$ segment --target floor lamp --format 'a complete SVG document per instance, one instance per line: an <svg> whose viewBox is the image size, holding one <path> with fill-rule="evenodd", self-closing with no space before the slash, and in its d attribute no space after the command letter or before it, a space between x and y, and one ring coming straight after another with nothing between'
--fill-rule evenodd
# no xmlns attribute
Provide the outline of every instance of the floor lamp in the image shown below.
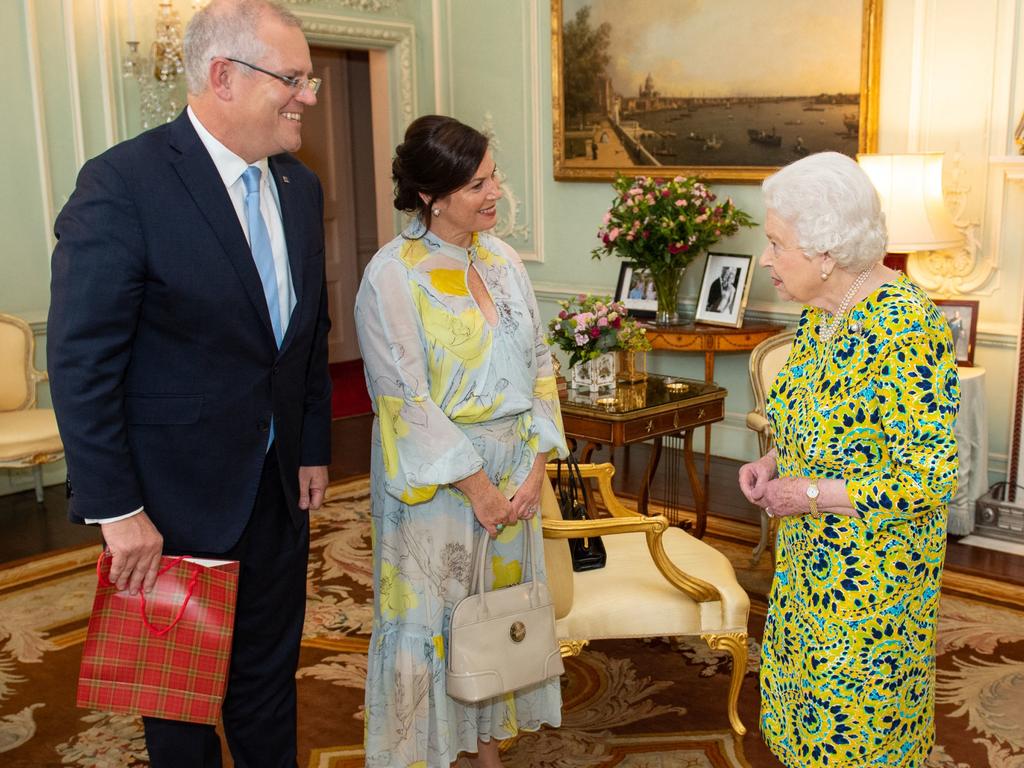
<svg viewBox="0 0 1024 768"><path fill-rule="evenodd" d="M884 259L885 265L906 273L909 253L947 249L961 245L964 240L963 234L956 228L945 205L942 189L942 153L915 153L911 154L858 154L857 160L878 191L888 230L887 254Z"/></svg>

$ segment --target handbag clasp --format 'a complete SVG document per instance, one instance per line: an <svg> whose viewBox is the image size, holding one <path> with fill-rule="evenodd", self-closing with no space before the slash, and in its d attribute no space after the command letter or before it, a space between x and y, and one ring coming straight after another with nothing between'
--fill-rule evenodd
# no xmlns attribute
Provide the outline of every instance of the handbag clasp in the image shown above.
<svg viewBox="0 0 1024 768"><path fill-rule="evenodd" d="M513 642L518 643L525 639L526 633L526 628L524 623L520 621L515 621L510 625L509 635Z"/></svg>

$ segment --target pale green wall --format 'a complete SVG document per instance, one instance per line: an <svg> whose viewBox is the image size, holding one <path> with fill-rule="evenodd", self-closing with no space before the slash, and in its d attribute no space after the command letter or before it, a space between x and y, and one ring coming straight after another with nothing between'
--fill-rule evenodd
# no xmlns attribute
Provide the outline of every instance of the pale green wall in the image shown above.
<svg viewBox="0 0 1024 768"><path fill-rule="evenodd" d="M439 110L494 132L497 160L508 176L508 205L504 211L505 237L530 260L528 267L546 315L553 315L556 300L576 291L612 292L618 272L617 260L591 261L589 254L600 218L611 197L608 184L553 181L551 149L550 6L543 0L288 0L287 5L317 29L317 42L387 50L392 82L411 82L409 97L393 93L391 141L398 141L407 119L400 106L411 103L411 116ZM951 182L950 161L959 162L958 179L966 187L966 217L977 224L983 258L997 268L967 296L983 301L977 361L987 369L992 478L1004 475L1015 385L1016 349L1021 306L1022 184L996 184L1001 167L989 159L1012 154L1006 132L1024 108L1024 78L1021 60L1021 0L935 0L922 4L885 0L883 26L880 146L881 151L940 150L947 152L947 187ZM135 83L122 81L119 71L125 29L123 0L7 0L0 4L0 53L8 116L0 157L5 171L0 198L0 221L7 240L0 266L0 310L22 314L43 330L47 306L52 219L72 189L81 162L140 129ZM752 456L756 446L741 422L751 403L744 355L719 355L715 378L729 389L726 422L714 429L714 452L738 458ZM797 308L777 302L768 280L756 274L746 317L753 319L793 320ZM652 354L652 370L700 378L704 369L701 355ZM724 185L719 188L760 221L764 214L756 185ZM723 249L758 254L762 233L755 228L721 244ZM156 3L136 0L136 26L144 39L150 38ZM0 492L27 487L27 476L0 473ZM685 279L684 295L695 295L702 265L696 262ZM47 471L50 482L62 479L62 466ZM184 17L188 15L189 0L174 0Z"/></svg>

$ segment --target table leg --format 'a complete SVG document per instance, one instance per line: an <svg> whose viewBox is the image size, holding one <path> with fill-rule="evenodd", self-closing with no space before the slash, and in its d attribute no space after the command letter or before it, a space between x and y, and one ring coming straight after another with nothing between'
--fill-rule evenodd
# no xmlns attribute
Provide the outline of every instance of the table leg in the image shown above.
<svg viewBox="0 0 1024 768"><path fill-rule="evenodd" d="M711 425L709 424L704 427L704 464L703 471L705 487L710 489L710 456L711 434ZM712 383L714 379L714 350L707 350L705 353L705 383Z"/></svg>
<svg viewBox="0 0 1024 768"><path fill-rule="evenodd" d="M683 431L684 452L684 461L690 481L694 498L696 519L696 525L693 535L698 538L702 538L706 530L707 516L705 486L701 484L699 475L696 470L693 452L693 429Z"/></svg>
<svg viewBox="0 0 1024 768"><path fill-rule="evenodd" d="M640 514L647 515L650 490L651 485L660 460L662 448L662 436L654 437L652 449L641 487L637 502L637 510Z"/></svg>

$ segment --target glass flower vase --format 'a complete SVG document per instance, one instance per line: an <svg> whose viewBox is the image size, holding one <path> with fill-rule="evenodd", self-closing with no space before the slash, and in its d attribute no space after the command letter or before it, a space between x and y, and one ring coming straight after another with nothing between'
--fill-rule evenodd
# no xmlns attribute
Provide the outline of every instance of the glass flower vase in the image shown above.
<svg viewBox="0 0 1024 768"><path fill-rule="evenodd" d="M618 367L618 358L616 352L609 352L601 355L593 359L580 362L570 368L571 380L570 386L574 389L582 391L596 391L602 388L611 389L615 387Z"/></svg>
<svg viewBox="0 0 1024 768"><path fill-rule="evenodd" d="M668 267L651 273L657 294L656 298L657 304L656 317L655 321L657 325L674 325L679 323L678 304L680 286L686 267Z"/></svg>

